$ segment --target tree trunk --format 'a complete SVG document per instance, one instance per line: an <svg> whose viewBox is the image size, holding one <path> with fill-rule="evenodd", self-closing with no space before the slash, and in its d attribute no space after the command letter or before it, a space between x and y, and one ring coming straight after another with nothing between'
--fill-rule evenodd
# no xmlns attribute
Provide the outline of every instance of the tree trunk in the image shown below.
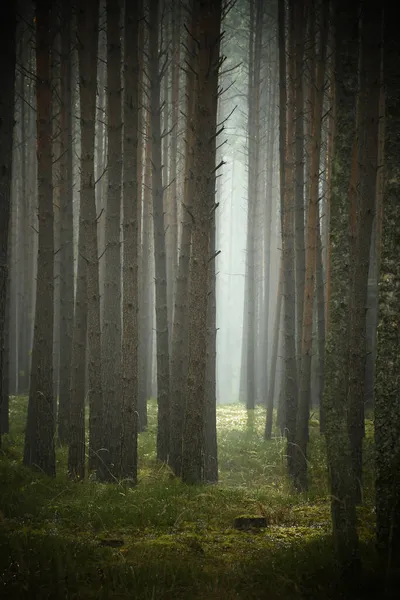
<svg viewBox="0 0 400 600"><path fill-rule="evenodd" d="M284 157L281 161L281 167L284 171L284 183L281 189L284 194L283 213L283 230L282 241L284 268L284 330L285 362L284 393L285 427L287 441L287 461L289 474L294 475L294 463L297 405L298 400L296 348L295 339L296 330L295 312L296 308L295 283L294 215L294 158L293 153L294 131L294 36L293 31L294 27L293 0L289 4L289 43L287 108L285 95L285 103L280 110L287 111L284 128L287 133L287 139L283 149ZM278 8L279 62L285 62L285 43L284 39L285 25L284 5L280 1ZM280 71L280 86L286 85L286 77L282 79L284 72ZM280 119L280 127L283 127L281 112Z"/></svg>
<svg viewBox="0 0 400 600"><path fill-rule="evenodd" d="M183 435L182 478L185 483L198 484L204 480L204 430L206 375L207 319L210 261L216 258L209 255L212 224L210 216L215 209L215 146L216 134L220 35L221 15L221 3L214 0L202 0L194 14L196 21L193 29L196 33L198 55L194 69L197 73L197 90L193 118L195 149L193 160L193 176L192 237L190 272L188 337L189 342L186 405Z"/></svg>
<svg viewBox="0 0 400 600"><path fill-rule="evenodd" d="M36 7L36 58L37 80L36 88L37 100L37 133L39 242L35 321L28 412L24 451L24 464L39 469L48 475L55 476L56 469L55 460L55 426L53 392L53 325L54 303L54 250L53 217L51 95L50 36L50 2L46 0L38 0Z"/></svg>
<svg viewBox="0 0 400 600"><path fill-rule="evenodd" d="M71 29L72 13L70 1L64 1L63 6L61 41L61 140L60 173L60 314L59 318L60 342L59 400L58 421L58 437L61 444L67 443L69 438L70 396L72 345L74 314L74 281L73 224L73 173L72 156L73 152L72 141L72 107L71 86L72 82L71 47Z"/></svg>
<svg viewBox="0 0 400 600"><path fill-rule="evenodd" d="M9 234L11 218L11 186L13 146L14 112L14 97L16 54L16 15L14 3L8 3L4 9L0 27L0 50L3 62L3 86L0 98L0 231L0 448L1 446L1 434L8 432L8 362L5 356L8 352L7 333L8 328L7 307L9 292Z"/></svg>
<svg viewBox="0 0 400 600"><path fill-rule="evenodd" d="M122 156L121 75L120 2L115 0L107 0L107 140L107 168L108 180L106 204L105 239L105 255L102 344L102 361L105 431L107 452L103 455L108 467L106 477L112 480L114 474L118 475L121 452L121 411L122 407L121 388L121 258L120 232L121 210Z"/></svg>
<svg viewBox="0 0 400 600"><path fill-rule="evenodd" d="M78 44L80 85L81 165L81 203L83 236L85 236L85 259L87 263L88 338L89 412L89 469L93 470L104 464L97 453L103 445L103 407L101 345L99 278L99 268L97 234L97 221L95 195L94 153L96 101L96 90L99 0L81 0L78 9Z"/></svg>
<svg viewBox="0 0 400 600"><path fill-rule="evenodd" d="M348 423L352 457L353 475L357 483L355 491L357 504L362 500L362 443L364 435L364 389L366 358L366 313L371 236L376 209L376 184L378 161L378 137L380 86L380 54L382 13L380 4L376 6L369 0L362 3L363 13L360 42L359 93L357 108L357 155L358 175L356 191L356 230L350 258L351 270L351 283L349 313L350 322L349 333L349 378L347 392L349 409Z"/></svg>
<svg viewBox="0 0 400 600"><path fill-rule="evenodd" d="M155 268L156 316L157 354L157 390L158 410L157 457L167 463L169 451L169 348L168 327L167 292L167 274L166 261L162 171L161 142L161 132L160 123L161 117L160 94L160 86L162 75L159 69L159 0L155 0L150 4L149 61L150 94L151 129L152 143L152 187L154 238Z"/></svg>
<svg viewBox="0 0 400 600"><path fill-rule="evenodd" d="M295 212L294 216L295 226L295 252L296 284L296 307L297 317L296 344L297 362L299 369L301 364L304 309L306 269L305 227L304 180L305 159L304 152L304 114L305 110L304 101L304 53L306 22L306 16L304 0L296 0L295 7L295 93L295 199ZM316 39L312 39L307 42L314 48Z"/></svg>
<svg viewBox="0 0 400 600"><path fill-rule="evenodd" d="M387 105L385 151L385 169L381 163L377 175L379 192L379 180L384 170L385 186L385 202L383 216L382 243L382 265L380 271L379 296L379 325L378 329L375 396L375 487L377 548L380 561L380 570L384 579L382 587L387 587L392 576L395 586L400 556L400 482L399 471L400 449L400 313L400 263L398 257L400 238L400 213L398 168L399 118L399 106L400 72L398 68L398 59L400 44L394 6L388 4L385 9L384 22L384 57L385 93Z"/></svg>
<svg viewBox="0 0 400 600"><path fill-rule="evenodd" d="M193 116L196 93L196 79L190 68L187 73L186 84L186 130L184 204L185 210L181 230L178 269L176 283L171 352L170 422L170 463L177 477L181 475L183 425L184 423L185 398L187 375L188 337L188 306L189 272L191 244L192 220L191 214L194 179L193 174L194 144ZM188 32L187 45L187 61L195 53L195 42L194 33L190 28Z"/></svg>
<svg viewBox="0 0 400 600"><path fill-rule="evenodd" d="M335 46L336 50L334 71L335 81L335 110L336 120L330 205L331 236L335 241L331 251L331 296L329 326L329 333L326 348L326 377L323 400L324 418L324 430L326 439L331 498L331 508L335 553L339 568L341 578L344 583L357 582L360 567L354 498L354 482L351 471L350 443L347 426L347 413L348 409L346 391L348 344L347 316L349 287L349 244L347 222L348 205L346 192L350 178L351 166L348 159L351 152L354 135L354 118L357 58L358 7L356 3L350 5L342 0L335 0L335 29L336 33Z"/></svg>
<svg viewBox="0 0 400 600"><path fill-rule="evenodd" d="M204 481L210 483L216 483L218 480L218 455L217 434L216 411L216 341L217 334L216 321L216 270L215 266L216 240L215 211L213 211L209 253L212 258L209 268L209 281L207 314L206 369L204 432Z"/></svg>
<svg viewBox="0 0 400 600"><path fill-rule="evenodd" d="M325 75L325 65L327 46L329 10L329 2L324 2L322 9L320 36L320 45L317 65L316 84L313 107L311 135L310 179L307 221L306 265L303 308L304 306L301 355L300 390L299 396L296 433L295 486L300 491L308 490L307 465L307 449L309 433L308 428L311 399L311 369L313 330L313 321L317 243L317 221L319 221L319 177L320 165L322 121Z"/></svg>
<svg viewBox="0 0 400 600"><path fill-rule="evenodd" d="M137 446L138 424L137 414L138 396L138 233L139 229L138 212L138 130L139 100L138 71L138 30L139 12L137 3L125 2L124 59L124 128L123 151L124 162L123 167L123 325L122 352L122 422L121 463L120 476L131 480L136 484L137 474Z"/></svg>

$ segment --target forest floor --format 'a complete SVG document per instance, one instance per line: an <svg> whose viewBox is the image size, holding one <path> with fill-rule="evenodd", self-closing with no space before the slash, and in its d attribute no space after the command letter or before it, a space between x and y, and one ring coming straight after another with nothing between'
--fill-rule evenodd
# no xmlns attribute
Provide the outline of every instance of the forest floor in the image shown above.
<svg viewBox="0 0 400 600"><path fill-rule="evenodd" d="M66 475L67 449L57 450L58 475L54 480L21 467L26 400L19 398L11 401L11 433L5 437L0 457L0 598L55 599L226 600L325 599L342 597L337 585L332 547L330 513L324 445L315 416L311 419L310 492L300 495L292 492L287 480L285 465L285 442L279 436L268 442L263 441L264 409L257 409L250 421L243 406L229 405L218 408L218 430L220 481L218 485L191 487L184 485L173 476L169 468L158 463L155 457L156 406L152 400L149 404L149 428L139 436L140 469L138 486L132 488L123 484L101 484L91 479L73 484ZM366 570L366 588L356 597L379 598L373 592L374 528L372 455L372 426L369 422L365 447L366 472L364 505L359 509L359 529L364 566ZM259 530L239 531L234 528L234 518L245 515L266 517L268 526Z"/></svg>

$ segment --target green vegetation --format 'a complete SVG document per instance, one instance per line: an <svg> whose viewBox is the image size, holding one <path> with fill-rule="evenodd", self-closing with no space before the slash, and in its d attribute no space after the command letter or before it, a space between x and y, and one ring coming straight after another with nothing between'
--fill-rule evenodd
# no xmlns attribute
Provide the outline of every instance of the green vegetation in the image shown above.
<svg viewBox="0 0 400 600"><path fill-rule="evenodd" d="M126 483L102 484L90 479L79 483L70 482L66 474L66 449L60 449L57 454L59 476L54 480L21 466L23 431L26 415L26 401L14 398L11 403L12 432L5 439L0 461L0 587L2 598L137 599L190 599L197 600L335 598L342 597L337 587L330 532L331 528L323 440L318 434L318 423L314 415L311 421L310 467L311 487L307 496L291 493L285 471L284 441L278 437L269 442L263 442L264 411L258 408L250 422L243 406L233 405L218 408L220 484L193 488L186 486L173 476L169 468L158 463L155 457L156 406L150 401L148 431L140 435L140 474L138 486L133 488ZM360 510L360 532L364 564L372 571L366 588L371 592L374 536L372 473L367 469L365 480L366 495L364 505ZM269 527L240 532L234 528L234 518L245 515L266 517ZM368 426L365 452L368 465L372 456L372 429ZM360 598L371 597L360 590Z"/></svg>

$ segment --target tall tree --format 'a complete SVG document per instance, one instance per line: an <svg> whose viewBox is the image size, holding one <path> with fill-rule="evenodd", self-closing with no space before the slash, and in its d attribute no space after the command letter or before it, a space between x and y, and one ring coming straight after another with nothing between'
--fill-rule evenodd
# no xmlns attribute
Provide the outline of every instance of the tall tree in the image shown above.
<svg viewBox="0 0 400 600"><path fill-rule="evenodd" d="M138 120L139 106L138 61L139 13L137 3L125 2L124 65L124 91L123 186L123 326L122 349L122 410L121 463L120 476L136 482L137 473L138 397L138 232L139 228L138 215L138 185L137 178L138 166Z"/></svg>
<svg viewBox="0 0 400 600"><path fill-rule="evenodd" d="M285 7L283 2L278 2L278 36L280 71L280 145L281 195L282 242L284 283L283 287L284 299L284 336L285 368L283 388L284 392L284 419L287 442L287 458L289 474L293 475L294 461L298 389L297 388L297 372L295 334L295 308L296 304L295 287L294 218L294 173L293 164L294 121L293 117L294 111L294 2L290 0L288 10L289 36L289 50L287 64L285 54ZM286 87L286 74L288 83L287 90L281 89Z"/></svg>
<svg viewBox="0 0 400 600"><path fill-rule="evenodd" d="M188 69L186 75L186 111L185 155L184 208L182 219L177 276L175 286L175 299L173 315L173 325L171 351L170 417L170 463L176 474L181 475L183 426L184 422L185 388L187 377L188 337L188 307L189 273L192 224L191 212L194 180L192 170L194 154L194 126L193 115L195 104L197 79L193 70ZM187 61L193 60L193 56L195 52L195 38L192 29L195 24L194 17L188 27L187 46ZM194 5L192 11L196 10Z"/></svg>
<svg viewBox="0 0 400 600"><path fill-rule="evenodd" d="M379 285L379 319L377 347L374 426L375 430L375 465L376 473L375 488L377 545L380 561L380 569L387 584L399 565L400 547L400 480L399 476L400 442L400 397L398 392L400 387L400 263L398 259L398 251L400 244L399 165L398 159L400 148L400 116L398 99L400 87L400 75L397 58L400 50L400 40L397 34L397 25L393 6L387 2L384 17L384 73L386 104L385 165L379 164L378 182L384 172L385 186L382 237L382 255ZM385 122L382 118L380 126Z"/></svg>
<svg viewBox="0 0 400 600"><path fill-rule="evenodd" d="M99 280L99 264L97 234L97 221L95 195L94 152L96 101L96 87L99 7L98 0L81 0L78 5L77 25L78 33L79 78L81 146L81 212L82 235L85 239L85 251L84 258L87 264L87 294L88 328L89 424L89 469L95 469L104 464L98 454L103 442L103 398L102 381L100 307Z"/></svg>
<svg viewBox="0 0 400 600"><path fill-rule="evenodd" d="M6 309L8 296L9 274L8 266L9 254L9 235L11 208L11 192L12 154L14 119L14 97L16 54L16 7L12 2L5 7L0 26L0 50L3 62L3 86L0 101L0 231L0 447L1 445L1 434L6 431L6 419L2 413L8 409L5 399L6 392L8 397L8 391L6 383L8 376L6 372L7 362L4 354L8 351L6 340Z"/></svg>
<svg viewBox="0 0 400 600"><path fill-rule="evenodd" d="M51 50L50 21L50 13L51 3L47 0L38 0L36 7L36 65L37 129L39 238L35 322L27 423L24 450L24 465L34 466L49 475L55 476L55 421L53 395L53 325L54 303L54 256L52 170L51 78L50 54Z"/></svg>
<svg viewBox="0 0 400 600"><path fill-rule="evenodd" d="M309 432L308 427L311 402L311 369L313 330L313 321L317 247L317 230L319 218L319 204L320 166L323 102L324 97L325 67L328 33L329 1L324 1L322 8L318 58L317 62L316 85L312 109L311 146L309 195L307 217L307 224L304 299L302 306L304 311L302 321L302 332L300 382L300 386L296 432L296 450L295 485L300 490L307 490L307 448Z"/></svg>
<svg viewBox="0 0 400 600"><path fill-rule="evenodd" d="M360 44L359 77L359 93L357 105L356 154L357 159L356 216L355 234L351 246L350 264L351 284L349 312L349 378L347 392L349 407L348 421L352 458L353 475L357 483L355 492L357 502L361 502L362 468L362 443L364 435L364 391L366 360L366 313L372 228L376 210L376 190L378 159L378 141L381 59L381 35L382 9L381 4L376 4L369 0L362 0Z"/></svg>
<svg viewBox="0 0 400 600"><path fill-rule="evenodd" d="M348 344L347 316L349 288L349 256L347 191L351 168L348 158L351 153L355 130L354 121L357 57L358 7L356 3L350 5L342 0L334 0L335 43L334 74L336 119L330 204L331 240L331 293L329 327L326 349L326 378L323 398L324 424L330 480L332 521L336 557L342 578L346 581L356 579L359 568L358 538L356 527L356 514L354 500L354 481L351 470L350 444L347 426L347 415L348 409L346 391Z"/></svg>
<svg viewBox="0 0 400 600"><path fill-rule="evenodd" d="M214 0L201 0L193 14L196 21L193 27L197 41L197 56L194 69L197 74L197 86L193 119L194 129L195 151L193 159L193 203L191 211L192 223L192 240L190 266L189 309L188 337L189 341L188 366L188 374L183 435L182 478L184 482L194 484L202 482L204 475L204 434L206 371L207 315L210 261L216 258L210 255L211 244L212 222L210 218L215 209L215 161L216 157L215 144L217 133L217 108L221 13L221 3Z"/></svg>
<svg viewBox="0 0 400 600"><path fill-rule="evenodd" d="M160 67L159 34L159 0L153 0L150 4L149 27L149 63L151 130L152 144L152 191L154 235L155 270L156 320L157 360L157 391L158 411L157 456L160 460L167 462L169 450L169 351L168 324L167 295L167 277L165 239L165 229L163 199L164 194L162 177L161 136L161 119L160 86L166 65Z"/></svg>
<svg viewBox="0 0 400 600"><path fill-rule="evenodd" d="M119 468L121 435L121 390L120 386L121 374L121 251L120 240L122 161L121 69L120 2L115 0L107 0L107 121L107 192L106 203L103 312L102 351L102 362L104 405L104 416L106 421L107 449L103 459L108 463L109 475Z"/></svg>
<svg viewBox="0 0 400 600"><path fill-rule="evenodd" d="M60 179L60 314L59 318L60 340L58 434L60 442L65 444L68 440L69 429L70 394L71 374L72 342L74 311L74 260L73 243L74 239L73 230L73 169L72 162L73 158L72 135L72 97L71 93L72 79L72 51L71 46L72 8L69 0L62 3L61 56L61 118Z"/></svg>

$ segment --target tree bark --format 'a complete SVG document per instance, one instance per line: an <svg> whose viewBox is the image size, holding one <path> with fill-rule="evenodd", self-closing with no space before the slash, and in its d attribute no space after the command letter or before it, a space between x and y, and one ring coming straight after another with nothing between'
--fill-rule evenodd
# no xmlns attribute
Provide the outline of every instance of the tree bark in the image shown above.
<svg viewBox="0 0 400 600"><path fill-rule="evenodd" d="M138 212L138 184L137 180L138 164L138 126L139 104L138 67L138 30L139 13L137 3L125 2L124 64L124 128L123 151L124 162L123 167L123 322L122 355L122 422L121 463L120 476L136 483L137 475L138 397L138 233L139 229Z"/></svg>
<svg viewBox="0 0 400 600"><path fill-rule="evenodd" d="M158 412L157 447L157 457L164 462L168 461L170 420L169 411L169 347L167 297L167 279L165 229L163 194L161 143L161 124L160 87L162 75L159 62L159 0L154 0L150 5L149 28L149 62L151 129L152 143L152 189L154 236L155 272L156 313L157 358L157 390Z"/></svg>
<svg viewBox="0 0 400 600"><path fill-rule="evenodd" d="M35 321L27 423L24 450L24 464L38 469L51 476L55 476L56 471L54 438L55 434L55 422L53 392L53 326L54 304L54 246L53 213L52 158L51 91L50 38L50 2L46 0L38 0L36 7L36 59L37 81L36 85L37 105L37 129L39 236Z"/></svg>
<svg viewBox="0 0 400 600"><path fill-rule="evenodd" d="M355 202L356 208L355 238L351 247L351 283L349 313L350 322L349 331L349 376L347 394L349 408L348 423L352 457L353 475L357 483L355 491L357 504L362 500L362 445L364 434L364 390L366 359L366 314L369 266L372 228L376 210L376 186L378 162L378 140L380 83L381 5L376 5L370 0L365 0L362 4L362 22L360 38L359 94L357 106L357 157L358 173Z"/></svg>
<svg viewBox="0 0 400 600"><path fill-rule="evenodd" d="M193 116L195 149L193 160L194 189L191 215L192 219L192 238L190 272L188 337L189 342L186 405L183 435L182 470L182 478L185 483L198 484L204 480L204 431L206 372L207 318L210 261L216 257L209 257L212 226L210 217L215 209L215 143L217 132L217 109L221 8L221 3L214 0L202 0L194 14L197 21L193 29L196 33L198 56L196 62L197 81L198 85Z"/></svg>
<svg viewBox="0 0 400 600"><path fill-rule="evenodd" d="M106 477L112 480L114 475L118 475L121 453L121 411L122 407L121 388L121 254L120 234L122 167L121 60L120 21L120 2L115 0L107 0L107 140L107 167L108 181L106 203L105 238L102 349L102 362L105 430L107 451L103 456L108 468Z"/></svg>
<svg viewBox="0 0 400 600"><path fill-rule="evenodd" d="M8 432L8 362L5 356L8 352L7 333L7 302L9 295L9 236L11 217L11 188L13 145L15 76L16 54L16 12L14 3L8 3L4 9L0 26L0 50L3 62L3 86L0 98L0 231L0 448L1 446L1 434Z"/></svg>
<svg viewBox="0 0 400 600"><path fill-rule="evenodd" d="M310 178L307 222L306 265L303 307L301 357L300 388L296 429L296 446L295 485L300 492L308 489L307 466L307 449L309 433L308 426L311 401L311 369L313 330L313 320L315 285L317 246L317 220L319 223L319 203L320 163L322 128L322 118L325 76L325 66L327 47L329 8L329 2L324 2L322 9L319 49L317 65L316 84L313 107L311 137Z"/></svg>
<svg viewBox="0 0 400 600"><path fill-rule="evenodd" d="M88 338L89 414L89 470L98 469L104 463L99 456L99 451L103 446L103 405L100 314L99 269L95 191L94 152L96 101L96 90L99 0L80 0L78 7L78 36L79 40L78 51L79 61L80 93L81 159L81 195L82 227L85 238L85 258L87 265Z"/></svg>
<svg viewBox="0 0 400 600"><path fill-rule="evenodd" d="M72 106L71 87L72 83L71 42L72 12L70 1L64 1L63 5L61 41L61 132L60 181L60 313L59 318L60 340L58 433L60 444L68 443L69 429L72 343L74 316L74 281L73 224L73 174L72 155L73 151L72 142Z"/></svg>
<svg viewBox="0 0 400 600"><path fill-rule="evenodd" d="M351 470L350 443L347 426L348 407L346 393L348 345L348 322L347 318L349 286L349 244L347 222L348 206L346 193L351 172L349 160L354 137L354 120L357 56L358 7L356 3L350 5L342 0L336 0L334 6L335 36L335 110L336 120L330 205L331 236L332 240L331 263L331 294L329 330L326 348L326 378L323 398L324 420L324 431L326 439L331 498L331 508L335 553L341 579L346 584L357 583L360 566L354 495L354 482Z"/></svg>

